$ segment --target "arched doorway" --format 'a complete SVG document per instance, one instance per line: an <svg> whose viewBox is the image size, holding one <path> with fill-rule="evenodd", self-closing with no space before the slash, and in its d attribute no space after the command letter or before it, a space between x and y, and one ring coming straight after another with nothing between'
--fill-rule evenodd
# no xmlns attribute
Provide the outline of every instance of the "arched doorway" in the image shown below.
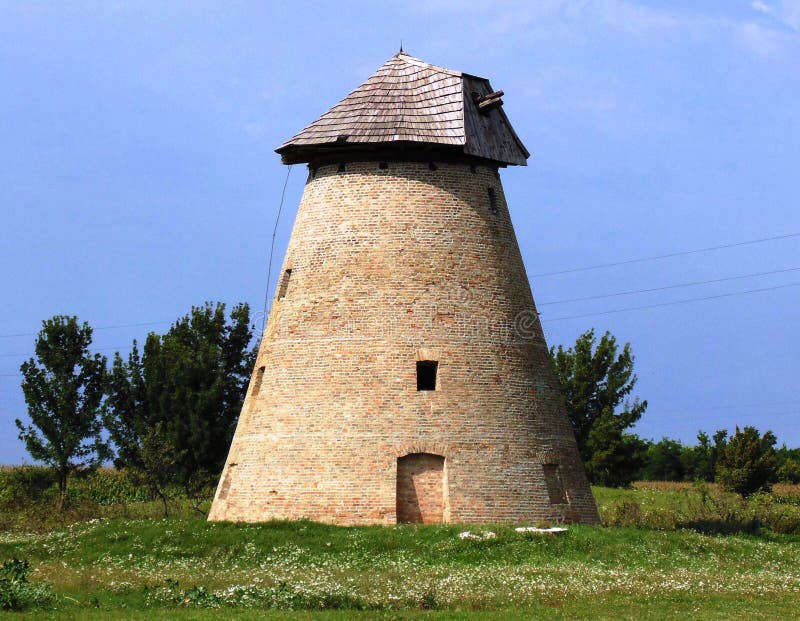
<svg viewBox="0 0 800 621"><path fill-rule="evenodd" d="M427 453L412 453L397 459L396 514L398 523L440 523L444 521L446 484L445 477L445 460L443 456Z"/></svg>

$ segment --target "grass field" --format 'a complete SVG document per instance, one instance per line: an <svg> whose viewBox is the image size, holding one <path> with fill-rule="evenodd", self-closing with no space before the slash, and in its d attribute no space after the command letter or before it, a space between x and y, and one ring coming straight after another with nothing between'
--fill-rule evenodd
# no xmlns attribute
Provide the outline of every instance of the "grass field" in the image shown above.
<svg viewBox="0 0 800 621"><path fill-rule="evenodd" d="M93 515L52 527L47 520L26 524L9 519L15 526L0 533L0 563L16 557L29 562L28 580L9 581L13 567L0 574L0 610L6 594L17 588L27 612L0 613L14 619L432 619L791 619L800 608L800 486L778 487L772 495L744 501L708 486L666 483L640 483L630 490L594 489L605 527L571 526L566 534L547 536L516 532L511 525L461 526L333 527L310 522L276 522L258 525L208 524L196 510L177 501L173 509L180 518L158 519L159 504L139 501L92 505ZM478 540L460 539L463 530L496 535Z"/></svg>

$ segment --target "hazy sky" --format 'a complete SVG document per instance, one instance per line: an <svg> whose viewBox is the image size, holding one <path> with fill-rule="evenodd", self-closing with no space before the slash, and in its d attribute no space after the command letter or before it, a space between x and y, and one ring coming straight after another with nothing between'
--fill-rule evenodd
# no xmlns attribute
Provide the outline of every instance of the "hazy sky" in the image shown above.
<svg viewBox="0 0 800 621"><path fill-rule="evenodd" d="M590 326L632 344L639 378L636 393L651 404L636 430L647 438L671 437L691 442L698 431L752 424L792 446L800 446L799 364L800 236L595 270L540 276L554 271L800 233L800 1L544 1L262 2L4 1L0 2L0 200L2 211L0 337L0 464L28 460L12 420L25 414L18 373L44 317L73 313L96 328L94 347L109 357L208 299L263 306L268 248L286 170L273 149L345 96L399 49L401 38L406 51L431 63L487 77L505 93L505 110L532 156L528 166L502 172L506 195L549 344L569 344ZM307 173L298 165L292 171L276 244L276 263L279 267ZM560 304L550 302L710 280L720 282ZM731 293L726 297L604 314L598 313ZM110 329L98 328L149 322L164 324Z"/></svg>

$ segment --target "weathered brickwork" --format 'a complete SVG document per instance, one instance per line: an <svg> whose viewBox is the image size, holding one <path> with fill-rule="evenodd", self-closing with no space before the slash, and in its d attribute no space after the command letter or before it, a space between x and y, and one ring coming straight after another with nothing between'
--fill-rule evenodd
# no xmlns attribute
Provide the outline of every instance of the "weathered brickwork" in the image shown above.
<svg viewBox="0 0 800 621"><path fill-rule="evenodd" d="M563 407L496 168L465 164L441 163L359 162L321 167L310 173L283 266L284 282L276 293L249 390L210 515L210 520L259 521L282 518L305 518L341 524L394 523L398 521L519 522L536 520L598 522L598 515ZM417 361L438 361L435 390L417 390Z"/></svg>

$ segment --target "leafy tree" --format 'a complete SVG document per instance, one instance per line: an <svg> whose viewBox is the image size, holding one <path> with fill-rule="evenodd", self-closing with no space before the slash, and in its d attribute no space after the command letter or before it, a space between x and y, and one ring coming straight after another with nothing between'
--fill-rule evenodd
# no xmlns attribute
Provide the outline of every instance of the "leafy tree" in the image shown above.
<svg viewBox="0 0 800 621"><path fill-rule="evenodd" d="M800 483L800 460L790 457L785 460L777 470L777 481L794 484Z"/></svg>
<svg viewBox="0 0 800 621"><path fill-rule="evenodd" d="M735 433L720 452L716 468L716 479L727 491L731 491L747 496L759 491L770 491L772 483L776 480L777 468L777 460L774 449L776 439L773 433L767 430L762 437L756 428L747 426L740 430L737 425Z"/></svg>
<svg viewBox="0 0 800 621"><path fill-rule="evenodd" d="M244 398L256 351L249 348L252 337L248 304L236 305L230 313L230 322L225 317L225 305L206 303L175 322L164 335L149 334L140 358L136 343L126 363L117 353L112 367L108 405L104 419L117 450L115 464L119 467L147 468L143 450L145 436L160 423L159 439L171 448L176 458L174 473L176 481L186 485L208 473L218 473L222 468Z"/></svg>
<svg viewBox="0 0 800 621"><path fill-rule="evenodd" d="M777 480L781 482L792 483L800 483L800 448L790 449L784 444L780 448L776 450L776 455L779 465L778 469Z"/></svg>
<svg viewBox="0 0 800 621"><path fill-rule="evenodd" d="M44 462L53 468L57 476L59 492L57 500L57 510L62 510L66 501L69 472L96 468L108 455L107 448L100 436L101 429L100 414L106 379L106 357L88 352L92 339L92 330L87 323L79 324L76 317L55 316L44 322L35 344L36 361L32 358L20 365L23 376L22 387L32 425L24 425L19 419L15 421L27 450L35 460Z"/></svg>
<svg viewBox="0 0 800 621"><path fill-rule="evenodd" d="M705 432L701 431L697 435L698 442L697 446L687 447L684 452L683 459L686 480L715 482L717 460L721 451L727 443L727 430L717 430L711 439Z"/></svg>
<svg viewBox="0 0 800 621"><path fill-rule="evenodd" d="M598 343L593 329L581 335L572 348L566 350L561 346L550 351L560 383L567 411L575 434L578 447L589 477L593 483L620 486L630 484L642 464L645 445L638 437L625 431L641 418L647 406L647 401L629 400L637 379L633 372L634 358L629 344L625 344L620 352L615 338L607 331ZM616 411L622 404L622 411Z"/></svg>
<svg viewBox="0 0 800 621"><path fill-rule="evenodd" d="M589 480L595 484L612 487L625 487L630 485L637 477L645 461L647 443L634 434L624 433L624 418L613 414L602 414L596 421L589 434L586 445L587 453L591 456L584 463Z"/></svg>
<svg viewBox="0 0 800 621"><path fill-rule="evenodd" d="M165 430L164 423L160 421L144 430L139 455L141 465L133 468L134 478L145 484L152 495L160 499L163 504L164 517L168 517L168 488L175 479L180 458L179 454L171 444Z"/></svg>
<svg viewBox="0 0 800 621"><path fill-rule="evenodd" d="M144 465L141 449L144 437L149 427L155 423L147 407L147 402L142 371L142 364L137 343L135 339L126 364L116 351L108 381L108 396L104 404L103 421L115 445L117 454L114 460L115 466L142 469Z"/></svg>
<svg viewBox="0 0 800 621"><path fill-rule="evenodd" d="M648 444L645 459L645 463L638 477L644 480L673 481L683 481L685 473L684 454L687 449L678 441L667 438L663 438L660 442Z"/></svg>

